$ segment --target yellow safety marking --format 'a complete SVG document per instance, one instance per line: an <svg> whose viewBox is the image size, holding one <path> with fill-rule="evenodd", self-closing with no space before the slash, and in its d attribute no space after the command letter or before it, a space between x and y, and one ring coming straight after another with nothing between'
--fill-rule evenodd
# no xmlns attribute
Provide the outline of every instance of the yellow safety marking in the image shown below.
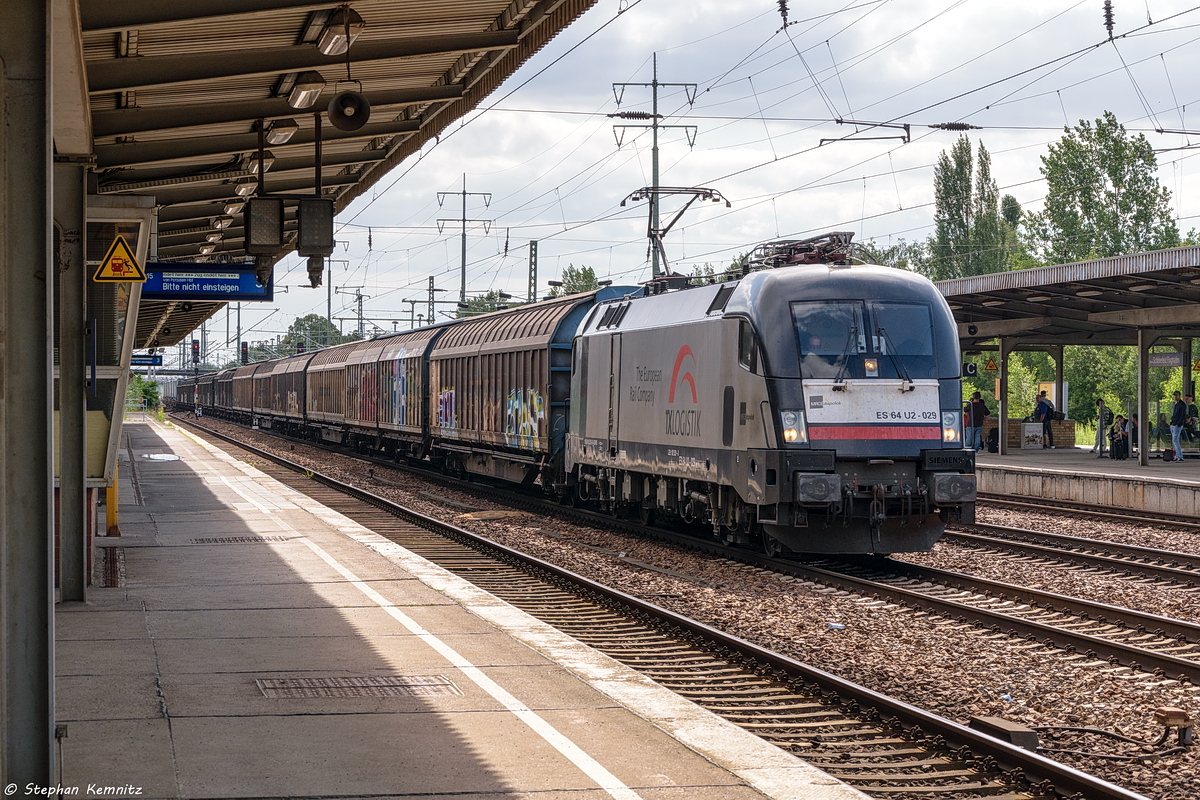
<svg viewBox="0 0 1200 800"><path fill-rule="evenodd" d="M146 274L123 235L117 235L99 267L92 277L95 282L104 282L125 283L134 282L141 283L147 280Z"/></svg>

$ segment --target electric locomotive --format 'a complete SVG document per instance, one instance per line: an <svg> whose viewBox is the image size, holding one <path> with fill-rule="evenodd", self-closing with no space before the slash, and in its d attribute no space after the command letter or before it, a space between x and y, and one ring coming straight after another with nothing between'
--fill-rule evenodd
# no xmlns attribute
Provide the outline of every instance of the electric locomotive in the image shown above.
<svg viewBox="0 0 1200 800"><path fill-rule="evenodd" d="M662 514L706 524L725 542L764 547L769 553L886 553L930 550L949 520L973 521L975 496L974 452L963 449L959 344L950 308L934 285L922 276L895 268L851 263L850 233L762 245L743 261L741 277L722 283L692 287L688 278L672 276L649 283L644 294L597 305L575 340L572 400L565 466L579 498L616 510L638 511L644 520Z"/></svg>

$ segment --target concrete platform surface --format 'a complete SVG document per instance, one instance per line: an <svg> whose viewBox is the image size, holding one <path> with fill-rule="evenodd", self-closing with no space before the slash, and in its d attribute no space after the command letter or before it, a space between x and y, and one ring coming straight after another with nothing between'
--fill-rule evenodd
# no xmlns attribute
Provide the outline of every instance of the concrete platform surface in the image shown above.
<svg viewBox="0 0 1200 800"><path fill-rule="evenodd" d="M120 586L90 589L88 602L57 607L57 719L69 727L62 745L63 795L176 798L393 798L585 800L750 800L760 798L840 800L865 796L492 596L177 428L156 423L126 424L127 444L121 466L120 537L96 540L122 576Z"/></svg>

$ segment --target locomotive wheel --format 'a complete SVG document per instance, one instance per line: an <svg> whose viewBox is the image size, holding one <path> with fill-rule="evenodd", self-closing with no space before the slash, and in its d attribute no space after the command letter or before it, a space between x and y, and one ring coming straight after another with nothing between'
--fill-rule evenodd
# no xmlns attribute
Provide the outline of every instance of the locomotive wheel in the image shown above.
<svg viewBox="0 0 1200 800"><path fill-rule="evenodd" d="M638 517L639 521L642 525L649 526L653 525L655 521L655 510L653 507L643 504L638 507Z"/></svg>
<svg viewBox="0 0 1200 800"><path fill-rule="evenodd" d="M767 556L775 558L782 558L792 553L792 551L777 539L770 535L758 525L760 539L763 551Z"/></svg>

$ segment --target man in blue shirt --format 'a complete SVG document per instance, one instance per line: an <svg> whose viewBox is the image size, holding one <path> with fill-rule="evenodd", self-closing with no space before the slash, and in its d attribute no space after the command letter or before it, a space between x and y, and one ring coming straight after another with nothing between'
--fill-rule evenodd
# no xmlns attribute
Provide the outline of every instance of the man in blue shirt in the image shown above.
<svg viewBox="0 0 1200 800"><path fill-rule="evenodd" d="M1174 457L1173 461L1177 463L1183 461L1181 443L1181 436L1187 420L1187 405L1181 400L1181 391L1174 391L1173 396L1173 402L1170 421L1170 428Z"/></svg>

